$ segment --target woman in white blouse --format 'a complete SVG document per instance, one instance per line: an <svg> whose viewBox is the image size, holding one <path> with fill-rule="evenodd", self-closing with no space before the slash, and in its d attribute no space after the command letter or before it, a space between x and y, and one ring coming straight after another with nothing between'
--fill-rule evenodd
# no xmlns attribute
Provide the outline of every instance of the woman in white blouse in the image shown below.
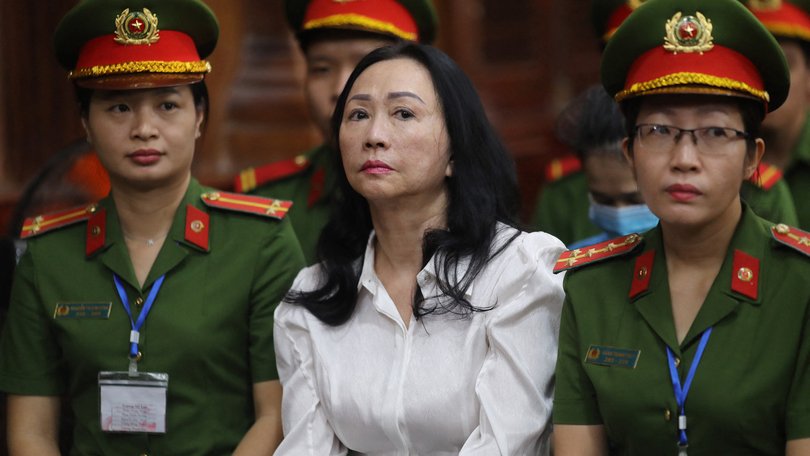
<svg viewBox="0 0 810 456"><path fill-rule="evenodd" d="M400 44L372 52L359 63L338 100L333 120L343 199L319 240L319 264L302 271L275 316L275 344L283 395L284 440L275 455L345 455L348 451L371 455L547 455L559 317L563 300L562 279L551 273L554 262L564 248L560 241L544 233L524 233L514 227L517 191L513 162L491 127L471 82L450 58L435 48L414 44Z"/></svg>

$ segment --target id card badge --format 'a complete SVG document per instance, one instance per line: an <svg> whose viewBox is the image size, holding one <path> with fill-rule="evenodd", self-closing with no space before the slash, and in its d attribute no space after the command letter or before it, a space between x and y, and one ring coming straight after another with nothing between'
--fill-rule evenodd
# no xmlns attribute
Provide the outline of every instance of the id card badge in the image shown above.
<svg viewBox="0 0 810 456"><path fill-rule="evenodd" d="M99 373L98 378L100 391L100 418L102 431L111 432L166 433L166 412L168 377L168 373L138 372L134 373L105 371Z"/></svg>

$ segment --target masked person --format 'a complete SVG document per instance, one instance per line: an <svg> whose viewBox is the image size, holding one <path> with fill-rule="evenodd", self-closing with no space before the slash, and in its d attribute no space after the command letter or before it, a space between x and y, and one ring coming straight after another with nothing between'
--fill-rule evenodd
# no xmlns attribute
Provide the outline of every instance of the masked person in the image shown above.
<svg viewBox="0 0 810 456"><path fill-rule="evenodd" d="M567 244L600 234L603 230L592 222L590 215L590 201L587 194L588 182L582 161L577 156L565 156L552 161L546 171L547 186L541 190L532 220L532 226L536 229L553 234ZM798 222L796 210L790 188L777 167L763 161L750 179L743 183L741 190L741 196L758 215L770 220L796 226ZM602 46L606 45L622 22L646 0L591 0L591 17L596 35L601 41Z"/></svg>
<svg viewBox="0 0 810 456"><path fill-rule="evenodd" d="M648 210L638 189L631 167L622 153L621 144L626 135L624 119L617 103L605 91L600 85L590 87L571 102L558 117L556 129L559 139L578 152L588 184L589 209L588 214L590 221L602 230L600 234L577 241L567 246L572 249L604 241L618 236L644 232L654 227L658 222L657 217Z"/></svg>
<svg viewBox="0 0 810 456"><path fill-rule="evenodd" d="M294 201L289 216L303 249L308 263L314 263L318 237L336 203L335 171L332 166L334 152L330 146L330 120L338 97L348 77L361 58L374 49L402 40L431 43L436 35L437 19L431 0L385 0L340 2L332 0L285 0L284 4L287 20L297 39L306 61L305 95L310 114L324 141L322 145L290 159L244 170L235 179L234 187L237 191Z"/></svg>
<svg viewBox="0 0 810 456"><path fill-rule="evenodd" d="M29 245L15 273L7 324L0 340L0 389L8 393L8 439L12 455L56 455L62 396L73 426L71 454L247 455L272 453L280 438L281 389L277 377L272 333L273 311L304 261L291 226L283 219L288 202L224 193L201 186L190 174L195 145L204 124L208 100L204 78L211 67L205 59L214 49L218 34L218 22L209 8L199 0L147 1L83 0L66 14L54 33L58 61L71 71L87 136L108 175L112 192L98 203L26 219L21 233Z"/></svg>
<svg viewBox="0 0 810 456"><path fill-rule="evenodd" d="M622 143L647 206L660 220L658 227L640 236L634 234L562 254L555 269L567 272L565 283L566 299L561 324L554 408L555 455L807 455L810 451L810 316L810 233L760 218L740 197L740 186L755 173L766 146L759 134L763 115L784 103L790 83L785 58L771 34L737 0L647 0L622 23L603 52L602 83L623 107L629 137Z"/></svg>

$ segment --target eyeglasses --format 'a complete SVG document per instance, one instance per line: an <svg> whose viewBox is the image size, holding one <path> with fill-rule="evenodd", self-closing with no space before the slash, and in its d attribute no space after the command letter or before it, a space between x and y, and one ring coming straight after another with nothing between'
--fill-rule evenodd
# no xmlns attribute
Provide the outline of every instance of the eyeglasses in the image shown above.
<svg viewBox="0 0 810 456"><path fill-rule="evenodd" d="M699 151L703 154L708 155L724 153L730 145L738 140L751 138L749 133L731 128L711 126L692 129L685 129L669 125L655 124L640 124L635 126L635 135L637 139L637 145L654 152L671 152L685 132L691 134L693 142Z"/></svg>

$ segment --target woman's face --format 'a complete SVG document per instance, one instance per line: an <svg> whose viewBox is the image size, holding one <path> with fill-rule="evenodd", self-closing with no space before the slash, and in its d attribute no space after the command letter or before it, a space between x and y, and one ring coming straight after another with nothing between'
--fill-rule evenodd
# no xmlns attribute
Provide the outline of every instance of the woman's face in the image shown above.
<svg viewBox="0 0 810 456"><path fill-rule="evenodd" d="M329 138L331 127L331 119L337 100L354 68L365 55L378 48L390 44L390 40L381 37L376 39L373 35L364 36L340 35L331 34L322 39L315 40L309 44L306 53L306 62L305 95L310 114L324 138Z"/></svg>
<svg viewBox="0 0 810 456"><path fill-rule="evenodd" d="M647 147L638 135L634 138L633 151L629 153L626 140L624 150L633 167L641 193L650 210L661 219L662 223L696 228L726 219L735 221L739 210L739 193L742 181L752 175L764 151L764 142L757 138L754 156L746 157L746 140L739 138L729 139L723 147L716 147L709 150L699 138L697 145L689 133L685 132L667 148L656 150ZM660 124L686 129L709 127L732 128L743 132L744 128L742 117L737 103L719 98L696 95L647 96L642 100L636 125L647 124Z"/></svg>
<svg viewBox="0 0 810 456"><path fill-rule="evenodd" d="M195 141L199 136L204 114L195 105L190 86L135 90L93 91L87 115L82 121L89 140L109 174L113 186L117 182L140 188L154 188L185 180L189 175L195 147Z"/></svg>
<svg viewBox="0 0 810 456"><path fill-rule="evenodd" d="M398 58L377 63L369 67L357 78L347 100L339 133L340 148L345 171L350 185L371 203L405 197L419 197L432 201L445 196L445 178L451 175L449 139L445 126L444 116L429 73L422 65L412 59Z"/></svg>

